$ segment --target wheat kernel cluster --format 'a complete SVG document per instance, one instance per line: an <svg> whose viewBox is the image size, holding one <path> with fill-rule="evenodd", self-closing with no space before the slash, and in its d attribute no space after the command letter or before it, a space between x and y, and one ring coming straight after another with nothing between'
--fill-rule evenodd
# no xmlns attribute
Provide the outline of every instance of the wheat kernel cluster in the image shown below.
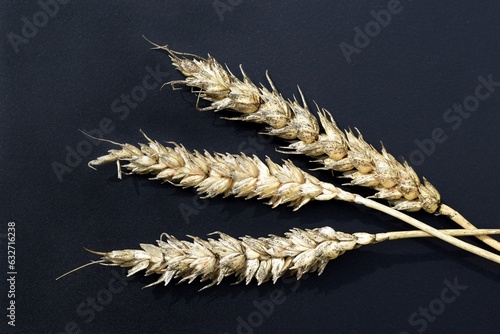
<svg viewBox="0 0 500 334"><path fill-rule="evenodd" d="M97 166L107 163L124 161L128 162L123 166L133 174L151 174L155 175L152 179L171 183L183 187L194 187L200 195L206 198L214 197L218 195L250 198L267 199L269 204L275 207L281 204L289 204L296 210L312 200L324 201L334 199L346 199L351 198L349 194L329 183L323 182L298 168L290 161L285 161L283 165L278 165L268 158L264 162L256 156L250 157L243 154L237 155L204 152L203 154L197 151L190 152L182 145L172 143L173 147L166 146L147 137L148 144L140 144L140 148L130 144L116 144L121 146L120 150L113 149L107 154L89 162L89 166Z"/></svg>
<svg viewBox="0 0 500 334"><path fill-rule="evenodd" d="M211 282L205 288L218 284L227 276L235 276L238 283L244 282L248 285L254 278L259 285L270 280L275 282L286 273L294 275L299 279L304 273L315 272L321 274L329 261L334 259L347 251L376 241L375 235L364 233L349 234L336 231L328 226L311 230L293 229L286 233L284 237L272 235L268 237L255 238L247 236L236 239L226 234L217 231L219 238L205 240L192 236L192 241L182 241L164 232L156 245L148 244L140 244L142 250L124 250L108 252L93 252L102 256L102 264L129 267L129 276L145 269L145 275L158 274L162 276L149 286L161 283L166 285L174 278L182 282L191 282L198 278L203 282Z"/></svg>

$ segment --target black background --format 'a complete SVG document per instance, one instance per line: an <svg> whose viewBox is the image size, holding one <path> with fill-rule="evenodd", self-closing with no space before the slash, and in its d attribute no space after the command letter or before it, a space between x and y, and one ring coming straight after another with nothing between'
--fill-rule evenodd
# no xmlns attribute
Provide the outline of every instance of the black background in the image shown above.
<svg viewBox="0 0 500 334"><path fill-rule="evenodd" d="M305 333L416 333L424 328L422 315L409 322L411 314L438 302L447 279L468 287L425 326L426 333L492 333L498 331L499 266L435 240L413 240L389 242L354 251L332 262L322 276L311 275L304 281L232 286L230 277L220 285L198 293L201 283L141 288L155 279L137 275L92 317L83 306L89 298L105 297L111 278L124 275L123 269L95 266L86 268L56 282L54 278L74 267L97 258L82 248L102 250L137 248L139 243L153 243L163 231L182 238L187 234L203 236L218 229L234 236L280 234L293 227L310 228L329 225L346 232L373 232L408 229L404 223L341 201L311 203L295 213L288 207L271 208L258 201L229 198L198 201L192 189L185 190L132 175L117 181L115 165L104 166L93 172L85 163L112 148L108 143L95 146L59 180L53 169L54 161L65 165L68 150L87 145L79 130L92 131L104 118L113 122L107 138L121 142L144 142L138 129L159 140L175 140L192 149L235 153L241 151L279 159L284 156L273 150L284 141L257 136L259 125L224 121L215 113L195 111L196 98L188 90L154 89L126 115L112 111L112 102L140 87L149 67L165 72L164 82L181 78L162 51L153 51L142 36L180 51L213 56L236 72L240 63L255 82L264 82L267 69L285 98L296 94L299 83L310 104L314 100L332 112L341 128L358 127L371 144L382 140L393 155L409 158L418 148L415 141L430 137L434 128L442 128L448 139L435 145L435 151L413 165L420 175L425 175L440 190L443 200L481 227L499 227L498 135L500 91L495 91L455 130L442 118L448 108L474 93L480 75L500 81L499 3L495 1L401 1L401 10L348 64L338 44L344 42L352 45L356 27L363 29L373 19L369 11L386 9L389 1L226 1L228 11L218 13L212 1L69 1L15 52L8 33L22 34L24 16L30 21L42 8L34 1L2 1L0 7L0 101L1 213L2 270L6 276L6 234L8 221L16 222L17 279L16 286L16 328L6 326L7 288L2 277L1 302L2 333L59 333L76 326L73 332L90 333ZM275 289L282 291L285 301L263 316L255 305L267 302ZM414 216L438 227L455 227L448 219L417 212ZM310 167L304 157L293 157L299 166ZM330 173L313 173L324 180L331 180Z"/></svg>

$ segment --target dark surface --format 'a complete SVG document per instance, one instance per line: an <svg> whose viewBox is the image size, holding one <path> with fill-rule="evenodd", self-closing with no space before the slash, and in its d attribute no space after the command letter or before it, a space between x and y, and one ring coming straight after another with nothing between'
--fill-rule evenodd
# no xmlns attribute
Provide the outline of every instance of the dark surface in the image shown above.
<svg viewBox="0 0 500 334"><path fill-rule="evenodd" d="M373 232L407 229L402 222L341 202L312 203L295 213L285 206L273 210L259 201L217 198L200 203L192 191L148 181L146 177L129 176L118 182L113 164L92 171L85 162L105 153L112 145L94 146L59 179L53 169L53 162L64 164L69 150L87 145L79 129L91 132L106 118L112 122L107 138L121 142L141 142L140 128L157 140L174 140L194 149L235 153L239 151L281 158L273 149L284 142L257 136L259 125L223 121L215 113L195 111L195 97L186 89L176 91L156 85L135 108L113 112L112 103L141 84L149 66L166 73L162 81L182 78L169 63L165 52L153 51L141 35L181 51L202 55L209 53L236 72L241 63L252 80L264 82L267 69L285 98L295 94L299 83L306 97L333 112L341 128L358 127L370 143L384 142L390 153L410 159L418 173L425 176L439 189L444 200L480 227L500 227L496 214L499 206L498 149L500 87L454 130L443 118L446 110L474 93L480 75L500 82L500 5L494 1L401 1L402 10L348 64L339 45L344 42L352 45L356 26L362 29L373 19L369 11L386 9L389 1L226 1L232 10L219 15L211 1L68 2L16 52L8 38L10 32L22 36L23 16L31 21L41 7L34 2L0 1L0 92L0 158L2 199L0 218L2 276L6 276L6 234L8 221L16 222L16 327L6 326L7 289L3 278L0 292L2 333L330 333L498 333L499 266L434 240L397 241L368 247L346 254L329 265L322 276L311 275L301 282L280 281L276 284L231 286L231 277L219 286L197 293L200 283L141 289L155 278L136 276L118 293L109 294L108 283L116 276L125 277L122 269L94 266L54 282L54 278L72 268L97 258L85 252L83 247L100 250L137 248L139 243L153 243L163 231L181 238L187 234L202 236L218 229L234 236L280 234L292 227L311 228L328 225L347 232ZM416 140L428 139L435 128L442 128L447 139L419 162ZM467 286L452 303L439 302L446 280ZM255 305L268 302L275 288L284 292L285 301L262 314ZM412 215L438 227L449 228L456 226L445 218L419 213ZM92 315L87 299L112 297ZM439 315L420 316L429 305ZM323 180L331 180L329 173L314 173ZM183 218L182 209L194 210L188 219ZM293 157L303 167L308 159Z"/></svg>

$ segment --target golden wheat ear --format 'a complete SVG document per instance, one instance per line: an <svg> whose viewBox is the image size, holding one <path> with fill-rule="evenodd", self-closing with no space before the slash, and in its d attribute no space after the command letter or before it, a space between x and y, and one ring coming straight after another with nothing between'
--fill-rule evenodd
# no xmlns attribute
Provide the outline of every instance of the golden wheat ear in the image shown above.
<svg viewBox="0 0 500 334"><path fill-rule="evenodd" d="M89 166L96 166L108 163L117 163L126 162L123 166L130 174L153 174L153 180L158 180L180 186L184 188L193 187L204 198L214 197L218 195L265 199L274 207L283 204L293 206L295 211L312 200L325 201L334 199L359 204L388 214L455 246L500 264L500 256L487 251L440 232L434 228L401 212L367 198L343 190L329 183L323 182L297 167L290 161L286 161L281 165L274 163L269 157L263 161L256 156L250 157L243 154L238 155L190 151L183 146L172 142L170 146L165 146L144 135L148 143L137 146L129 144L114 143L121 148L109 150L107 154L89 162Z"/></svg>
<svg viewBox="0 0 500 334"><path fill-rule="evenodd" d="M146 276L154 274L161 275L157 280L145 287L161 284L167 285L174 279L190 283L197 279L210 282L203 289L220 284L225 277L232 276L236 277L236 283L250 283L254 278L258 285L268 281L275 282L285 274L295 275L299 280L305 273L316 272L320 275L330 261L350 250L363 246L388 240L395 240L411 238L430 237L431 235L421 231L406 231L371 234L362 232L350 234L336 231L330 227L311 229L292 229L283 236L271 235L267 237L255 238L247 236L237 239L220 232L211 233L218 235L218 239L209 238L205 240L190 235L191 241L182 241L166 233L162 234L156 245L148 244L140 244L141 249L137 250L128 249L103 252L87 251L102 256L100 260L91 262L72 270L56 279L58 279L85 267L96 264L125 267L130 268L127 277L144 270ZM500 230L441 230L440 232L449 236L465 236L483 234L500 234Z"/></svg>
<svg viewBox="0 0 500 334"><path fill-rule="evenodd" d="M243 116L225 118L231 120L239 120L260 123L268 125L263 133L279 137L292 142L278 151L287 153L304 154L315 158L315 162L322 164L321 169L336 171L351 181L345 185L370 187L376 191L372 198L387 200L396 210L409 211L417 211L422 209L430 213L445 215L464 228L469 229L477 228L455 210L441 202L441 196L434 186L423 177L423 182L407 162L399 162L382 146L380 151L365 141L360 132L351 130L343 131L338 127L331 113L316 105L319 121L310 111L300 90L301 104L295 99L286 101L278 91L266 72L271 89L256 86L242 70L242 81L221 65L212 57L204 58L175 52L167 49L173 66L181 72L185 78L172 83L188 86L197 91L198 97L209 102L209 106L199 109L218 111L226 109L236 112ZM479 239L500 252L500 242L486 235L480 235Z"/></svg>

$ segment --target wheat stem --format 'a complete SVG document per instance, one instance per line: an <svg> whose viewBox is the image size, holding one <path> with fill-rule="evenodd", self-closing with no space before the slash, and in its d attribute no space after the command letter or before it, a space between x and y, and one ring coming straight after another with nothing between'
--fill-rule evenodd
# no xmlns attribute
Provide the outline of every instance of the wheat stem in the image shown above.
<svg viewBox="0 0 500 334"><path fill-rule="evenodd" d="M225 117L225 119L263 123L270 126L265 133L290 140L298 140L279 151L284 153L303 154L316 158L324 166L318 169L329 169L343 172L344 176L352 180L347 184L370 187L378 191L371 197L389 200L396 210L414 211L422 209L431 213L440 213L446 215L461 226L467 229L477 228L456 212L441 207L439 192L426 180L422 183L413 169L405 161L402 165L382 147L381 153L364 140L360 133L356 135L350 130L345 133L339 129L331 114L327 110L318 108L319 122L309 110L302 93L299 88L302 105L296 100L287 101L279 93L266 72L266 76L272 89L258 88L241 69L243 82L222 66L211 56L206 59L199 56L172 51L168 46L161 46L147 40L157 48L168 52L174 66L185 76L185 80L172 81L171 85L180 84L198 88L197 96L212 103L209 107L198 109L218 111L228 109L244 114L239 117ZM483 242L500 251L500 242L488 236L477 236ZM323 126L323 133L318 125Z"/></svg>
<svg viewBox="0 0 500 334"><path fill-rule="evenodd" d="M140 244L141 249L116 250L109 252L88 251L101 257L101 259L79 267L61 275L58 279L89 265L98 264L109 266L129 267L128 277L144 269L146 276L154 274L161 275L158 279L147 287L162 283L167 286L173 279L190 283L199 278L201 282L208 281L210 282L204 289L219 283L227 276L235 276L238 283L244 282L248 285L254 278L259 285L270 280L274 283L285 274L293 274L299 279L306 273L317 272L321 274L329 262L348 251L362 246L390 240L431 236L423 231L405 231L371 234L362 232L350 234L336 231L330 227L311 229L292 229L283 236L269 235L269 237L255 238L248 236L237 239L220 232L211 233L219 235L218 239L210 239L204 240L190 235L191 241L180 240L164 232L156 244ZM500 234L499 229L467 231L461 230L443 230L439 233L458 236L475 235L479 233Z"/></svg>
<svg viewBox="0 0 500 334"><path fill-rule="evenodd" d="M149 138L143 133L148 141L148 145L142 144L138 147L130 144L123 144L113 143L120 146L121 150L109 150L107 154L89 162L90 167L108 163L124 161L129 162L123 166L132 174L153 174L155 180L166 181L182 187L194 187L199 194L207 198L219 195L264 199L269 199L268 203L274 207L283 204L291 205L296 210L312 200L319 200L324 201L334 199L360 204L388 214L451 244L492 261L500 263L500 256L446 235L431 227L401 212L374 201L343 190L329 183L323 182L295 166L290 160L280 166L267 157L265 163L256 156L250 157L244 155L216 154L190 152L181 145L172 142L173 147L164 146L158 142Z"/></svg>
<svg viewBox="0 0 500 334"><path fill-rule="evenodd" d="M358 195L356 195L354 202L382 212L404 221L409 224L457 247L492 261L499 263L500 256L478 247L465 242L449 235L447 235L432 227L399 211L390 208L382 204L366 198L364 198Z"/></svg>
<svg viewBox="0 0 500 334"><path fill-rule="evenodd" d="M390 240L397 240L413 238L432 237L432 235L424 231L418 230L411 231L394 231L376 234L376 239L381 241ZM492 235L496 235L500 234L500 229L475 229L471 230L457 229L439 229L440 232L451 236L457 237L478 236L491 234Z"/></svg>
<svg viewBox="0 0 500 334"><path fill-rule="evenodd" d="M456 223L466 229L473 230L477 228L466 219L458 212L452 208L445 204L441 203L438 213L444 215L448 217ZM500 242L493 238L487 235L479 235L475 237L497 250L500 250Z"/></svg>

